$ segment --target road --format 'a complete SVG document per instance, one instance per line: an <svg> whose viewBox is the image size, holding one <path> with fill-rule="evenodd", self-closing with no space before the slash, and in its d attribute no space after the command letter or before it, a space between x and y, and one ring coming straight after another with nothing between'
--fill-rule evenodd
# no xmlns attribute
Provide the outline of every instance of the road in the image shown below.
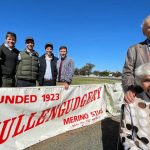
<svg viewBox="0 0 150 150"><path fill-rule="evenodd" d="M34 145L26 149L27 150L117 150L117 146L119 127L119 117L114 117L116 118L107 118L94 124L84 127L64 133L48 139L44 141Z"/></svg>

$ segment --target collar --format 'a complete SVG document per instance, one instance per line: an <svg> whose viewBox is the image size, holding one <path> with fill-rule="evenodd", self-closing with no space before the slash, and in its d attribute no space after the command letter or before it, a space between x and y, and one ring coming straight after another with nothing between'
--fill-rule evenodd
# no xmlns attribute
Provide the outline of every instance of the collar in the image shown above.
<svg viewBox="0 0 150 150"><path fill-rule="evenodd" d="M51 60L54 60L54 54L52 52L51 56ZM42 57L46 59L46 55L48 57L46 53L42 56Z"/></svg>
<svg viewBox="0 0 150 150"><path fill-rule="evenodd" d="M61 61L64 61L67 57L67 56L63 58L61 56Z"/></svg>
<svg viewBox="0 0 150 150"><path fill-rule="evenodd" d="M13 49L9 47L7 43L4 43L5 47L7 47L10 51L13 50Z"/></svg>
<svg viewBox="0 0 150 150"><path fill-rule="evenodd" d="M146 39L146 42L149 47L150 47L150 40L148 39Z"/></svg>
<svg viewBox="0 0 150 150"><path fill-rule="evenodd" d="M138 95L143 99L141 100L143 100L147 102L150 102L150 98L144 91Z"/></svg>
<svg viewBox="0 0 150 150"><path fill-rule="evenodd" d="M27 53L33 53L34 51L35 50L30 50L27 48L25 49Z"/></svg>
<svg viewBox="0 0 150 150"><path fill-rule="evenodd" d="M51 59L52 61L52 57L47 57L49 56L45 55L45 59L50 61Z"/></svg>
<svg viewBox="0 0 150 150"><path fill-rule="evenodd" d="M31 56L38 56L38 53L34 50L30 51L30 50L26 48L25 51L25 52Z"/></svg>

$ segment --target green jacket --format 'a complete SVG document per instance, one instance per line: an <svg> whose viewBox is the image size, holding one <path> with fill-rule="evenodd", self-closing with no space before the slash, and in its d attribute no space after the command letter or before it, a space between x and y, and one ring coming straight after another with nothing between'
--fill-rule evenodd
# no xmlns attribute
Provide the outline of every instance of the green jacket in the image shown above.
<svg viewBox="0 0 150 150"><path fill-rule="evenodd" d="M21 60L19 61L16 77L17 79L28 80L34 81L37 80L38 76L39 68L38 53L35 51L31 52L33 53L28 53L26 50L20 53L21 57Z"/></svg>

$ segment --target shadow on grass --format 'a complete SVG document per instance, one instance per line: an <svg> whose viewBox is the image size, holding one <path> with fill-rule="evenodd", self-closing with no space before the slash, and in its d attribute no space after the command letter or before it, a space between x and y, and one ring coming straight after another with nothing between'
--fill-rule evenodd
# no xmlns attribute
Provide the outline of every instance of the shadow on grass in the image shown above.
<svg viewBox="0 0 150 150"><path fill-rule="evenodd" d="M107 118L103 120L102 121L101 127L102 131L102 138L103 146L103 150L117 150L118 141L119 133L119 122L117 121L115 121L110 118ZM123 150L123 146L122 148L121 144L119 144L119 150Z"/></svg>

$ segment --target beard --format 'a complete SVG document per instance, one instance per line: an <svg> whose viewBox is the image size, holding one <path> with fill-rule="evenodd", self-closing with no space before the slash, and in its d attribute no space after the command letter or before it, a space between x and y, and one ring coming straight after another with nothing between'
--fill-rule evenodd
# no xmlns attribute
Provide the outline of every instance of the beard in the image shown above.
<svg viewBox="0 0 150 150"><path fill-rule="evenodd" d="M48 52L45 53L49 56L51 56L52 53L48 51Z"/></svg>

